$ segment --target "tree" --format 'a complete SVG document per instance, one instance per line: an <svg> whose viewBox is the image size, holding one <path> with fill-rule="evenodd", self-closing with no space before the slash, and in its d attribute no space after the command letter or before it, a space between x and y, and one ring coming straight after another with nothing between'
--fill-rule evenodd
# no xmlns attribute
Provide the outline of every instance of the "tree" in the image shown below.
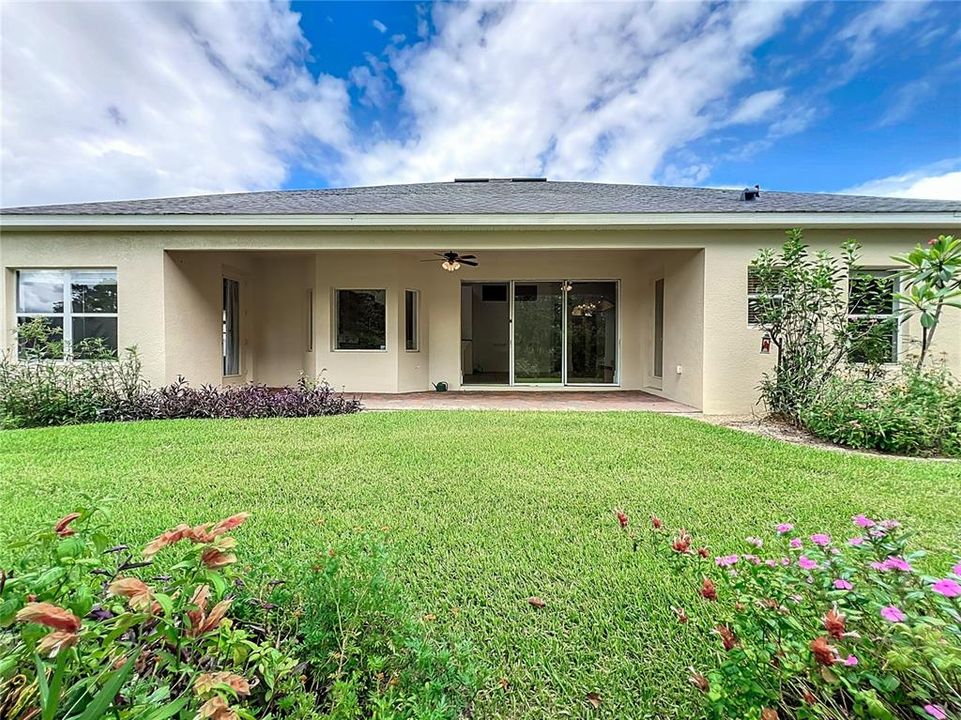
<svg viewBox="0 0 961 720"><path fill-rule="evenodd" d="M846 286L857 266L860 246L855 240L843 242L839 259L825 251L811 252L804 242L802 229L786 230L787 240L779 252L763 248L750 264L757 290L752 309L756 325L769 336L777 354L774 373L764 375L760 388L763 401L771 413L798 424L802 410L817 399L840 365L848 360L852 348L863 347L869 335L876 332L874 326L850 321Z"/></svg>
<svg viewBox="0 0 961 720"><path fill-rule="evenodd" d="M917 366L920 370L929 351L945 306L961 308L961 240L949 235L941 235L929 241L926 247L919 244L910 253L892 257L896 261L904 264L908 267L902 274L905 291L896 295L900 305L901 323L906 322L914 317L919 317L922 331L921 348Z"/></svg>

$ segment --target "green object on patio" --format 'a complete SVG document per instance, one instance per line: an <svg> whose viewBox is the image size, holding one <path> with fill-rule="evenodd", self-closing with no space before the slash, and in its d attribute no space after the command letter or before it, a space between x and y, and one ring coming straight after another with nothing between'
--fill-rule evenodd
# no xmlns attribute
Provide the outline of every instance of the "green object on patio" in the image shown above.
<svg viewBox="0 0 961 720"><path fill-rule="evenodd" d="M440 392L446 392L448 389L448 383L445 381L440 381L437 383L433 384L435 391Z"/></svg>

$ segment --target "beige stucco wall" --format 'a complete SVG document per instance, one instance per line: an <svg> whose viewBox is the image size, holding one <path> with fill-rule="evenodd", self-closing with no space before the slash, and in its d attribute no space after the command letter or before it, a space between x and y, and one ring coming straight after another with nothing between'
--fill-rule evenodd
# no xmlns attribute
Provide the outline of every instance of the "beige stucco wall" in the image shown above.
<svg viewBox="0 0 961 720"><path fill-rule="evenodd" d="M407 391L428 389L432 381L447 380L455 389L460 383L460 281L611 279L620 280L620 381L623 388L649 390L714 413L744 413L754 408L757 383L774 358L759 353L760 333L746 321L746 267L760 246L776 247L784 237L779 230L526 230L494 229L450 232L403 230L377 231L63 232L4 230L0 236L0 309L5 347L11 348L15 323L15 269L38 267L118 267L120 345L136 345L143 357L145 375L154 384L169 382L182 373L194 384L223 382L221 359L221 278L225 273L242 280L242 376L229 382L251 380L274 385L295 382L300 372L324 374L334 386L351 391ZM387 288L388 348L382 352L332 351L332 298L334 288ZM834 250L845 237L854 234L865 244L863 264L891 267L890 256L949 228L916 230L809 231L807 237L814 247ZM653 287L659 276L665 279L664 378L652 379ZM961 375L961 313L948 311L938 332L936 351L945 353L954 371ZM420 291L420 352L404 350L403 291L411 288ZM433 263L420 263L431 251L450 249L479 254L482 266L448 275ZM917 327L904 327L903 347L917 334ZM308 350L309 310L313 312L313 348ZM313 294L313 308L308 308L307 291Z"/></svg>

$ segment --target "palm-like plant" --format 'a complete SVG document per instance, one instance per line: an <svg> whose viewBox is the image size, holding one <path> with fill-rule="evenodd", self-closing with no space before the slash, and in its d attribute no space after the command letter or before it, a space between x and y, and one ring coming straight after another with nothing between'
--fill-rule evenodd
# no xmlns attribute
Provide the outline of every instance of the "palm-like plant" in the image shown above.
<svg viewBox="0 0 961 720"><path fill-rule="evenodd" d="M920 370L928 353L945 307L961 308L961 240L949 235L942 235L927 242L927 246L917 245L910 253L894 256L894 260L908 266L903 274L904 290L896 295L900 305L901 323L906 322L915 317L919 318L922 331L920 356L917 365Z"/></svg>

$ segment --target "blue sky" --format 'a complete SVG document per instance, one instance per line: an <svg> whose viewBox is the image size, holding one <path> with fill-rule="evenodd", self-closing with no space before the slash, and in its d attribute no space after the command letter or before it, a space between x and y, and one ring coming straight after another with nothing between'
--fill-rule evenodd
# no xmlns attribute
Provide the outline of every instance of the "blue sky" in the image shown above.
<svg viewBox="0 0 961 720"><path fill-rule="evenodd" d="M760 182L762 188L961 198L961 3L890 0L883 2L461 3L355 2L317 3L4 3L2 11L3 135L0 145L0 202L9 205L269 189L448 180L456 176L546 176L552 179L739 187Z"/></svg>

